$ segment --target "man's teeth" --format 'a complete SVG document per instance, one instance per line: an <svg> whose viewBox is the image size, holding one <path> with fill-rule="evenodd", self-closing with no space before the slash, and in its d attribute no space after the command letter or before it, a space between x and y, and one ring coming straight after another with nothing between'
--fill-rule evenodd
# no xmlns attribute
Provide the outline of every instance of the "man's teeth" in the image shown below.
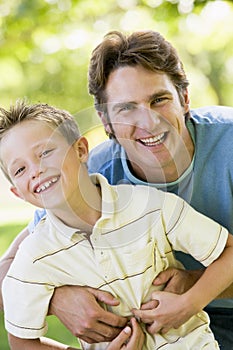
<svg viewBox="0 0 233 350"><path fill-rule="evenodd" d="M156 145L162 143L163 139L164 139L165 133L163 133L161 134L153 137L142 139L139 140L144 144L148 146Z"/></svg>
<svg viewBox="0 0 233 350"><path fill-rule="evenodd" d="M43 185L38 186L37 190L36 188L36 193L39 193L50 187L52 184L58 181L58 177L55 177L50 180L44 183L43 184Z"/></svg>

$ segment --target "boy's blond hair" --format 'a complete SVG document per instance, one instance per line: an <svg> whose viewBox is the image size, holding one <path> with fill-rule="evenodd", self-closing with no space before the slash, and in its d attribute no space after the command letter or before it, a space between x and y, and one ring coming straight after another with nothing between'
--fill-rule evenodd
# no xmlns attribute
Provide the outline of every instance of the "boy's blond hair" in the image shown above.
<svg viewBox="0 0 233 350"><path fill-rule="evenodd" d="M15 104L11 106L9 110L0 107L0 149L1 147L1 141L4 136L11 128L20 123L27 120L34 120L43 122L48 124L53 129L55 129L61 133L70 145L80 138L80 133L76 122L73 116L67 111L56 108L47 104L40 103L31 105L27 104L25 100L17 100ZM4 174L11 183L11 180L0 157L0 166ZM40 131L38 128L38 134Z"/></svg>

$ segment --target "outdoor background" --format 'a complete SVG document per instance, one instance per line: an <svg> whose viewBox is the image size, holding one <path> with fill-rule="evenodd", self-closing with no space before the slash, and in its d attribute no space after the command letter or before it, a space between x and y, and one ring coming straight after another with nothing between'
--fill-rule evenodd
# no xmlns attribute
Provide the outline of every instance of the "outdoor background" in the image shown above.
<svg viewBox="0 0 233 350"><path fill-rule="evenodd" d="M29 0L0 0L0 105L6 108L18 98L25 97L31 102L45 102L70 111L76 117L82 133L88 134L91 148L105 137L92 105L93 101L87 90L87 70L91 52L109 30L120 30L129 33L135 30L152 29L161 32L177 49L183 61L190 83L191 107L216 104L232 106L233 91L232 87L233 75L233 1L154 0ZM8 182L0 174L0 257L15 236L33 216L33 208L10 195ZM49 336L74 346L77 341L51 316L48 320L51 324ZM9 350L3 325L3 315L0 313L0 350Z"/></svg>

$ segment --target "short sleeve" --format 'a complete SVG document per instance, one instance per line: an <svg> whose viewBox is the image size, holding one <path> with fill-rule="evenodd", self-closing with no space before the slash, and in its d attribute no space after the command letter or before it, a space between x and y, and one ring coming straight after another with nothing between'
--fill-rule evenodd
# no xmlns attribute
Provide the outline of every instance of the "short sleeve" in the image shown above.
<svg viewBox="0 0 233 350"><path fill-rule="evenodd" d="M165 228L167 237L171 244L173 249L179 251L189 254L206 267L219 257L225 247L228 236L228 230L213 220L196 211L188 204L180 198L172 194L166 193L164 200L162 213L164 220Z"/></svg>

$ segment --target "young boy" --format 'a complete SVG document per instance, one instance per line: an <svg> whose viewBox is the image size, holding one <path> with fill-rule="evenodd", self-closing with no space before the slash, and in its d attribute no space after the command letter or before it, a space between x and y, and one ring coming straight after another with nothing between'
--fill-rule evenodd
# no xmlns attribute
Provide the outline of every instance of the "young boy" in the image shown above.
<svg viewBox="0 0 233 350"><path fill-rule="evenodd" d="M209 320L207 314L200 310L205 306L223 290L230 285L233 279L233 238L223 227L193 210L190 206L177 196L159 191L148 186L134 186L128 185L110 186L101 175L96 174L89 177L86 166L88 155L87 139L80 137L76 123L69 113L44 104L28 105L20 101L8 111L0 108L0 156L1 168L11 183L11 191L17 196L38 207L47 208L47 215L38 225L33 233L21 245L14 261L4 281L3 294L6 328L8 332L11 349L52 349L39 341L48 329L45 321L51 297L55 288L64 285L77 285L90 286L111 292L120 301L119 305L113 306L112 311L130 319L133 315L134 309L140 308L141 304L152 299L159 300L158 307L148 311L148 319L154 327L158 324L156 334L149 333L143 322L141 326L146 334L143 349L206 349L219 349L209 328ZM172 253L173 249L188 252L207 267L199 281L188 291L181 295L157 292L152 282L159 273L170 266L179 266ZM108 343L90 344L82 343L84 349L106 349Z"/></svg>

